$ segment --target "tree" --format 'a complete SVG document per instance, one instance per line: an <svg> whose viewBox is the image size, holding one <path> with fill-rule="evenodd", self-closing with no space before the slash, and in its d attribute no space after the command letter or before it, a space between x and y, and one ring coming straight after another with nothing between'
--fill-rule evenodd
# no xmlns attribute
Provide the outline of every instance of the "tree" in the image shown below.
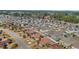
<svg viewBox="0 0 79 59"><path fill-rule="evenodd" d="M14 13L13 16L20 16L20 14L18 13Z"/></svg>

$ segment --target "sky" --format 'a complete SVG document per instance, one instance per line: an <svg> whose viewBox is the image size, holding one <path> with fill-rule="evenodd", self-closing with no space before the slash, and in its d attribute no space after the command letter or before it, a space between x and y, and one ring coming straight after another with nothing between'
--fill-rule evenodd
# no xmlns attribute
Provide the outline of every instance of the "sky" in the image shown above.
<svg viewBox="0 0 79 59"><path fill-rule="evenodd" d="M10 9L15 10L79 10L78 6L79 8L79 0L0 0L0 10L12 10Z"/></svg>

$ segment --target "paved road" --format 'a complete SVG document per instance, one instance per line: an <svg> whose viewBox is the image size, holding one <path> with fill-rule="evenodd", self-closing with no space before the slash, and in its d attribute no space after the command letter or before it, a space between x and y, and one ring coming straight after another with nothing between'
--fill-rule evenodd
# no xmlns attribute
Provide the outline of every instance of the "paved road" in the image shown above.
<svg viewBox="0 0 79 59"><path fill-rule="evenodd" d="M47 36L45 36L54 42L57 43L59 43L50 37L48 36ZM41 32L38 31L35 32L41 33L43 34L41 35L45 35L44 36L46 35L42 33L43 31L41 29ZM78 49L74 47L74 46L71 48L76 49ZM66 45L68 44L63 41Z"/></svg>
<svg viewBox="0 0 79 59"><path fill-rule="evenodd" d="M21 38L14 32L7 29L0 28L1 29L2 29L7 32L9 32L7 33L16 38L16 43L20 44L19 45L18 49L28 49L29 48L22 40L22 38Z"/></svg>

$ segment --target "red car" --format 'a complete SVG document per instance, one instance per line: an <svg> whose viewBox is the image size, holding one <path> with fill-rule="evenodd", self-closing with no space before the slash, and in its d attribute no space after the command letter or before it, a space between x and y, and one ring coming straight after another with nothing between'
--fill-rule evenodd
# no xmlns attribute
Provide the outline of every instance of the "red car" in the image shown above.
<svg viewBox="0 0 79 59"><path fill-rule="evenodd" d="M50 48L55 49L60 49L60 48L59 44L56 43L50 46L52 47Z"/></svg>

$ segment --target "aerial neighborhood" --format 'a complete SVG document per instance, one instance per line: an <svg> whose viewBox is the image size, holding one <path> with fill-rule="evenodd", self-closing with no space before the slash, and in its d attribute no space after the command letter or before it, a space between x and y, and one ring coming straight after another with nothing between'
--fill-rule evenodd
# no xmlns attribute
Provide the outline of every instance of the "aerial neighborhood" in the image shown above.
<svg viewBox="0 0 79 59"><path fill-rule="evenodd" d="M3 49L1 48L8 49L78 49L79 47L79 12L77 11L78 12L72 11L22 11L14 10L16 11L10 10L1 10L0 13L0 48Z"/></svg>

